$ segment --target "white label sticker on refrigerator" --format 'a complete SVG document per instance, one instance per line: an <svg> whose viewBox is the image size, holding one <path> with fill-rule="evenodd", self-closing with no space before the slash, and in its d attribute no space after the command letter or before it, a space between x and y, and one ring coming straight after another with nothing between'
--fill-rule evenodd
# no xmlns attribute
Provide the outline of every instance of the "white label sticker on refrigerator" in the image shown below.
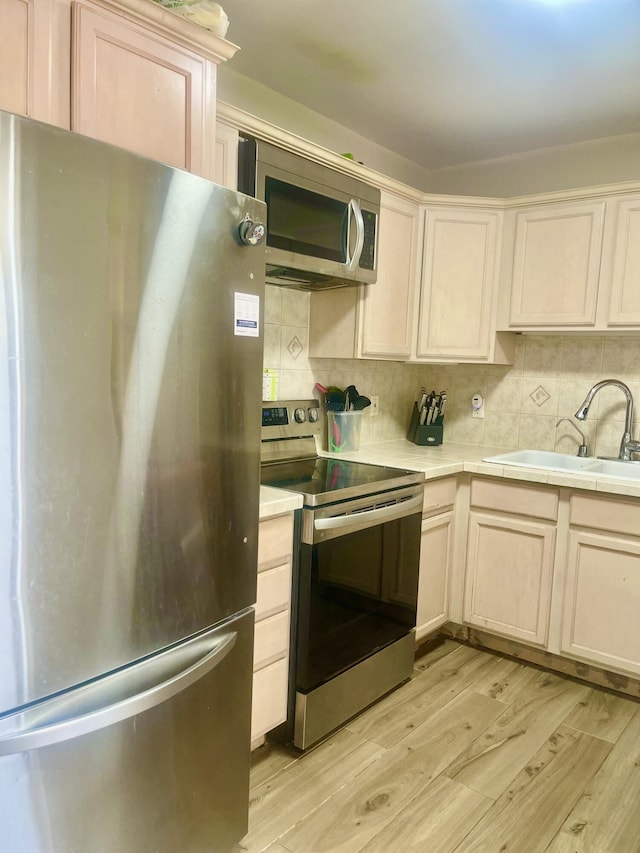
<svg viewBox="0 0 640 853"><path fill-rule="evenodd" d="M259 337L259 297L258 295L235 292L234 315L234 334L244 336Z"/></svg>

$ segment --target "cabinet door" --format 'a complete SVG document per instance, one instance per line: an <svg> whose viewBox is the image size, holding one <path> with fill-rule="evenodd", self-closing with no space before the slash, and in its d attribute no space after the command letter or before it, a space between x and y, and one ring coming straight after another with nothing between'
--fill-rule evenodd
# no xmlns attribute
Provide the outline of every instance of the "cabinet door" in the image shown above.
<svg viewBox="0 0 640 853"><path fill-rule="evenodd" d="M640 542L592 532L571 531L569 535L568 565L563 612L561 651L607 667L640 675L640 623L638 618L640 599Z"/></svg>
<svg viewBox="0 0 640 853"><path fill-rule="evenodd" d="M515 241L510 306L510 327L535 326L541 327L572 326L592 327L595 322L604 215L604 202L597 203L553 204L540 208L519 211L516 215Z"/></svg>
<svg viewBox="0 0 640 853"><path fill-rule="evenodd" d="M251 742L254 743L259 738L286 720L287 716L288 674L288 663L285 658L261 669L254 674L253 679L252 711L251 720Z"/></svg>
<svg viewBox="0 0 640 853"><path fill-rule="evenodd" d="M252 745L256 747L264 734L286 720L287 714L291 581L294 517L292 512L261 521L259 526L257 599L255 608L256 618L254 641L254 668L251 737Z"/></svg>
<svg viewBox="0 0 640 853"><path fill-rule="evenodd" d="M215 118L215 64L205 58L175 44L133 21L118 17L89 0L73 4L72 129L79 132L207 177L213 177L215 170L214 132Z"/></svg>
<svg viewBox="0 0 640 853"><path fill-rule="evenodd" d="M547 642L555 542L555 529L551 525L523 518L513 518L481 513L473 510L470 512L463 614L466 622L481 628L531 643L543 645Z"/></svg>
<svg viewBox="0 0 640 853"><path fill-rule="evenodd" d="M382 192L379 227L377 283L361 288L362 323L358 354L363 357L379 357L408 358L411 352L415 290L417 285L419 248L419 209L417 205L387 192Z"/></svg>
<svg viewBox="0 0 640 853"><path fill-rule="evenodd" d="M640 197L634 199L616 202L612 211L615 224L615 232L612 265L610 273L611 290L607 326L640 326L640 288L637 284L640 280Z"/></svg>
<svg viewBox="0 0 640 853"><path fill-rule="evenodd" d="M56 3L52 0L0 0L0 109L27 116L64 127L69 128L69 72L70 38L68 11L64 3Z"/></svg>
<svg viewBox="0 0 640 853"><path fill-rule="evenodd" d="M418 358L442 357L486 360L490 357L491 328L496 290L497 256L501 215L495 212L440 209L428 211L426 218L417 353Z"/></svg>
<svg viewBox="0 0 640 853"><path fill-rule="evenodd" d="M449 617L449 583L452 559L454 512L448 512L423 520L422 527L418 592L416 639L420 639L445 623Z"/></svg>
<svg viewBox="0 0 640 853"><path fill-rule="evenodd" d="M220 184L233 190L237 190L237 173L238 143L239 135L237 130L220 122L216 122L215 154L215 181Z"/></svg>

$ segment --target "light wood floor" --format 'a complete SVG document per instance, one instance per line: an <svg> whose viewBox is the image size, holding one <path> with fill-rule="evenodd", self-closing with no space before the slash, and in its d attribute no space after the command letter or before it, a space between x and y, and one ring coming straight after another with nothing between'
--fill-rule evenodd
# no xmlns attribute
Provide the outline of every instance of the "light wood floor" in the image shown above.
<svg viewBox="0 0 640 853"><path fill-rule="evenodd" d="M530 853L640 853L640 704L527 665L447 640L417 659L414 678L303 757L291 749L269 744L257 750L253 758L249 832L239 849L275 853L357 853L450 853Z"/></svg>

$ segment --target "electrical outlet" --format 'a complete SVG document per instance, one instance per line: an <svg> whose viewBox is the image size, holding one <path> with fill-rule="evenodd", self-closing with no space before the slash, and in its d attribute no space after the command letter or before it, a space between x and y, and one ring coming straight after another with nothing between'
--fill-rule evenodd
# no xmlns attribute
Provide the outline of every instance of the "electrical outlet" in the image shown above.
<svg viewBox="0 0 640 853"><path fill-rule="evenodd" d="M379 395L375 395L371 397L370 416L373 417L377 416L379 411Z"/></svg>
<svg viewBox="0 0 640 853"><path fill-rule="evenodd" d="M472 418L484 419L484 401L480 393L473 396L471 403L472 405L472 413L471 411Z"/></svg>

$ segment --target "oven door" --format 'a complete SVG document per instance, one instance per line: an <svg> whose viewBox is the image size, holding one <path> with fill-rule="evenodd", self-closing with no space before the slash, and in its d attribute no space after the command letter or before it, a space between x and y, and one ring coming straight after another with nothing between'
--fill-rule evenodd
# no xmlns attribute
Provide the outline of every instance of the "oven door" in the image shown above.
<svg viewBox="0 0 640 853"><path fill-rule="evenodd" d="M421 529L422 486L356 500L304 512L299 574L296 655L296 691L306 693L408 634L415 627Z"/></svg>

